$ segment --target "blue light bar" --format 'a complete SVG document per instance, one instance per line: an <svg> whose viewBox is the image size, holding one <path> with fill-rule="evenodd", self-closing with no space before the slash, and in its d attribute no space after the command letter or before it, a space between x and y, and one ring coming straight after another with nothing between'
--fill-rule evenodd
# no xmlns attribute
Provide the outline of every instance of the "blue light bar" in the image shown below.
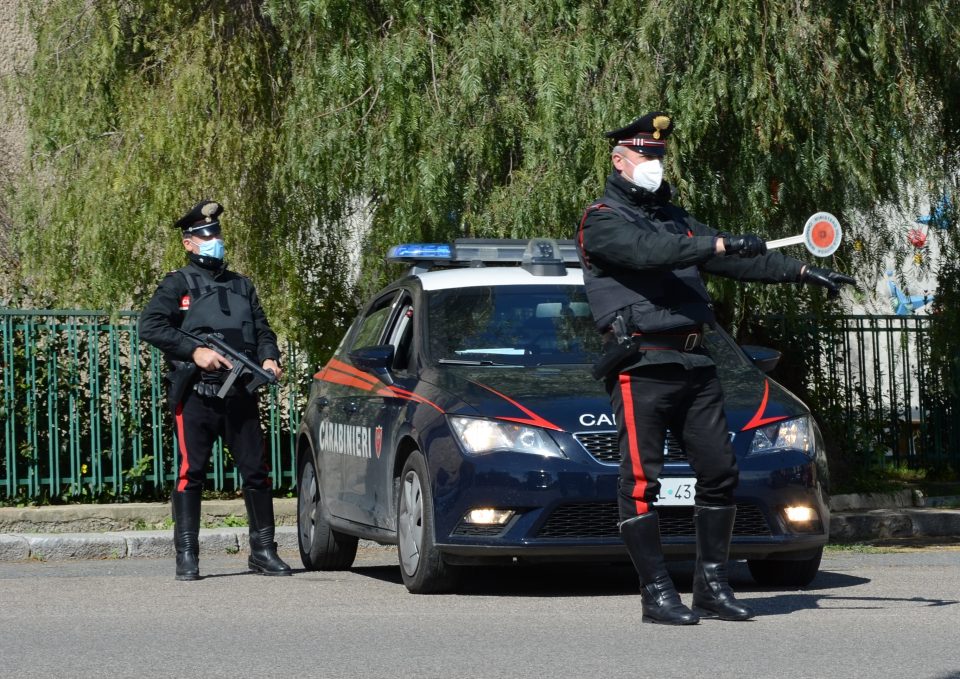
<svg viewBox="0 0 960 679"><path fill-rule="evenodd" d="M393 246L388 250L387 260L396 262L401 261L448 260L452 259L452 247L448 244L415 243L413 244L404 244Z"/></svg>

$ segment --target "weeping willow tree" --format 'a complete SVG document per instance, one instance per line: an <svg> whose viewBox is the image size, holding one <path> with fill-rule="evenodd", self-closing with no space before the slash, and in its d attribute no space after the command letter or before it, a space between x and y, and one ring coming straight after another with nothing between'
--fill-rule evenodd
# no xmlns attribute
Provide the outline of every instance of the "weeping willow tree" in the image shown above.
<svg viewBox="0 0 960 679"><path fill-rule="evenodd" d="M381 259L389 243L410 239L441 241L455 237L570 237L582 208L598 195L609 168L609 146L601 134L654 107L669 111L677 122L667 167L680 201L702 220L721 228L776 237L797 234L809 213L822 208L855 221L833 266L849 271L872 266L894 243L875 206L942 194L956 172L960 122L960 6L955 2L737 2L598 0L399 1L49 0L31 5L38 46L32 78L24 85L32 138L30 166L8 201L18 235L17 258L4 274L8 304L121 308L141 306L163 270L180 265L183 252L170 224L184 209L202 196L223 200L230 264L254 277L274 324L322 354L330 349L357 300L390 275ZM728 308L761 310L782 305L783 287L717 287ZM799 302L819 305L820 295Z"/></svg>

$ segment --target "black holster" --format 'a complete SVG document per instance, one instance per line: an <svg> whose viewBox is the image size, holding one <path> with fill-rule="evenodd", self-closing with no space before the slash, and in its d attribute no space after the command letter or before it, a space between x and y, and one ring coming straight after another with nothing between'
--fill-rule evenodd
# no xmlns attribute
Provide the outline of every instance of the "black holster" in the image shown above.
<svg viewBox="0 0 960 679"><path fill-rule="evenodd" d="M175 413L178 406L187 392L192 386L197 370L196 364L192 362L176 361L171 361L173 369L166 374L165 378L170 384L168 391L168 405L171 411Z"/></svg>
<svg viewBox="0 0 960 679"><path fill-rule="evenodd" d="M601 381L614 372L629 359L639 353L639 346L633 340L622 313L618 313L611 323L609 331L605 335L601 357L594 365L591 371L593 378Z"/></svg>

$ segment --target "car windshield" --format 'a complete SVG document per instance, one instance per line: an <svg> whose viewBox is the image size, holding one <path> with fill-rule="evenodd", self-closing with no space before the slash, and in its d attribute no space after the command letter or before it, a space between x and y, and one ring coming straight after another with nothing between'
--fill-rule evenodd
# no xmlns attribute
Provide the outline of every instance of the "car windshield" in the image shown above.
<svg viewBox="0 0 960 679"><path fill-rule="evenodd" d="M428 350L431 360L453 364L533 366L537 365L594 363L600 353L600 337L595 329L583 287L574 285L504 285L435 290L428 296Z"/></svg>

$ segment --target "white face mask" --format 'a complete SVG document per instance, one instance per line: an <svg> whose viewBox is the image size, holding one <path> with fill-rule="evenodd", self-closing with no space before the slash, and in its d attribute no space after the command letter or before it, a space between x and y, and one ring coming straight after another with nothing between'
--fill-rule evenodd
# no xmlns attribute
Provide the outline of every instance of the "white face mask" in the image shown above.
<svg viewBox="0 0 960 679"><path fill-rule="evenodd" d="M633 169L631 174L626 176L627 179L639 187L651 192L655 192L661 185L663 178L663 167L661 159L650 160L636 164L625 158L623 159L633 164Z"/></svg>

